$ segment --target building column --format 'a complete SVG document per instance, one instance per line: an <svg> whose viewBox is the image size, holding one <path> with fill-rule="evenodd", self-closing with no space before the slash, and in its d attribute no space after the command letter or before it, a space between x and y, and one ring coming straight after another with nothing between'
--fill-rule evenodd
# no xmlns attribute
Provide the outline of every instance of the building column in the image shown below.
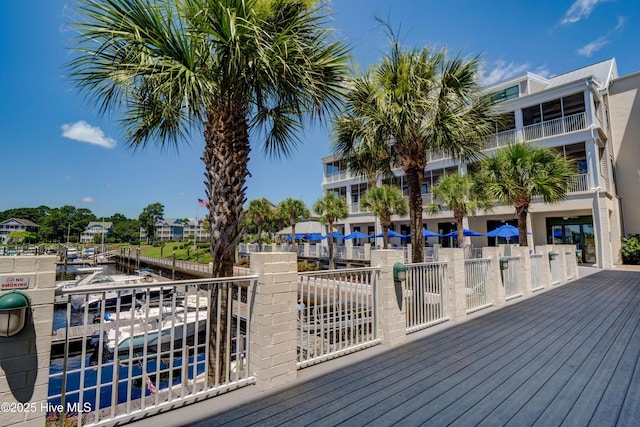
<svg viewBox="0 0 640 427"><path fill-rule="evenodd" d="M371 266L376 266L380 267L380 273L378 283L378 294L379 296L377 305L378 319L378 330L379 336L383 345L391 347L404 343L406 339L406 311L404 295L404 283L394 281L393 272L393 267L395 263L403 263L403 254L401 250L393 249L377 250L371 252Z"/></svg>
<svg viewBox="0 0 640 427"><path fill-rule="evenodd" d="M271 253L264 252L251 254L251 274L259 275L253 303L253 311L250 324L252 341L250 347L249 370L255 377L257 387L261 390L266 390L295 380L297 376L297 280L297 255L291 252L279 252Z"/></svg>

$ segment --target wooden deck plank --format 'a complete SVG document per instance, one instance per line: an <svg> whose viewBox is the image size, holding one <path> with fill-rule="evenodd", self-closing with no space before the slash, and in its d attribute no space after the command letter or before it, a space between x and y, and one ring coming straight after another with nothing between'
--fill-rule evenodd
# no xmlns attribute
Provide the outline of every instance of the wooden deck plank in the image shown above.
<svg viewBox="0 0 640 427"><path fill-rule="evenodd" d="M560 425L563 421L571 425L590 425L634 424L640 415L640 274L614 271L606 271L553 290L419 340L411 342L368 359L268 395L251 403L204 420L197 425L339 425L390 424L411 425L425 423L433 425L507 424L514 425Z"/></svg>

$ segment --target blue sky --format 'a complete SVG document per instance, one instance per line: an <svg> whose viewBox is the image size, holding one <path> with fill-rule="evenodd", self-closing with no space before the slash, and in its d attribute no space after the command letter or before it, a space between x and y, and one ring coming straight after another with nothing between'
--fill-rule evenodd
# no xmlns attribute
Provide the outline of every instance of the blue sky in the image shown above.
<svg viewBox="0 0 640 427"><path fill-rule="evenodd" d="M148 204L159 202L165 205L165 217L195 217L197 198L204 197L204 168L200 159L204 140L196 134L176 152L154 148L134 153L128 150L116 117L100 116L94 107L79 95L65 76L65 64L69 59L73 35L68 26L74 1L47 0L43 1L0 1L0 14L4 21L0 29L0 78L4 100L0 105L0 141L3 177L0 193L0 211L12 208L68 205L89 208L99 217L120 213L135 219ZM483 79L488 84L529 70L549 77L613 57L617 59L620 76L640 71L640 3L636 0L538 0L534 1L498 0L479 2L475 0L332 0L335 35L351 44L354 61L363 69L377 61L387 46L387 37L373 17L380 17L399 30L403 43L410 47L428 45L448 48L451 53L481 54L483 60ZM320 158L331 151L330 127L314 126L306 129L300 149L290 158L275 161L263 155L255 140L250 165L251 177L248 182L248 199L264 196L275 203L289 196L303 199L309 206L321 196L322 166Z"/></svg>

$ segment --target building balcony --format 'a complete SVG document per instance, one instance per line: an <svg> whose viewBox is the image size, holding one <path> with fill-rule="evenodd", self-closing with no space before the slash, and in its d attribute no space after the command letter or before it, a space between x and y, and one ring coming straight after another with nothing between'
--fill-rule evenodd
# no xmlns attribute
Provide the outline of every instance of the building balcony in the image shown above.
<svg viewBox="0 0 640 427"><path fill-rule="evenodd" d="M583 112L556 119L550 120L518 128L496 133L488 136L483 143L483 151L487 151L497 149L519 141L530 142L550 137L568 134L581 131L588 129L588 123L586 113ZM345 170L328 175L324 175L324 184L355 178ZM427 159L429 163L438 161L450 158L450 156L442 150L427 150ZM599 126L599 122L595 122L596 126Z"/></svg>

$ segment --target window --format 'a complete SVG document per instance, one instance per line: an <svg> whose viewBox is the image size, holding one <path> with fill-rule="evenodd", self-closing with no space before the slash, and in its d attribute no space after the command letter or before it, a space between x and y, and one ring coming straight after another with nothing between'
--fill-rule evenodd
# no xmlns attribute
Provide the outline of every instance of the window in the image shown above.
<svg viewBox="0 0 640 427"><path fill-rule="evenodd" d="M341 166L339 162L330 162L332 163L327 163L325 166L326 175L331 175L338 174L341 170Z"/></svg>
<svg viewBox="0 0 640 427"><path fill-rule="evenodd" d="M518 98L519 96L519 85L513 86L498 92L492 95L491 99L496 102L499 102L511 99Z"/></svg>
<svg viewBox="0 0 640 427"><path fill-rule="evenodd" d="M574 160L576 165L577 171L579 174L583 174L587 173L587 166L585 145L583 141L582 143L573 144L565 146L565 158L568 159Z"/></svg>
<svg viewBox="0 0 640 427"><path fill-rule="evenodd" d="M523 125L526 126L539 123L542 121L542 117L540 107L540 105L534 105L536 106L529 107L522 110L523 116Z"/></svg>
<svg viewBox="0 0 640 427"><path fill-rule="evenodd" d="M542 115L543 121L548 121L560 118L562 117L562 106L560 98L552 101L542 104Z"/></svg>
<svg viewBox="0 0 640 427"><path fill-rule="evenodd" d="M585 112L585 107L584 96L582 92L577 94L571 95L563 98L562 101L563 106L564 116L581 113Z"/></svg>

